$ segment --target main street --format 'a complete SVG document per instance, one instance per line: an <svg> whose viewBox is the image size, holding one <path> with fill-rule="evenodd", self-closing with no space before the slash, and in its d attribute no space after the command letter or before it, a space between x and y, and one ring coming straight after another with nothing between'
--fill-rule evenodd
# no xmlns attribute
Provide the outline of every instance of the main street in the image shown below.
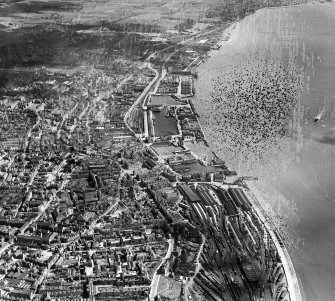
<svg viewBox="0 0 335 301"><path fill-rule="evenodd" d="M137 134L134 131L131 127L129 121L131 117L133 110L137 107L142 107L144 102L144 101L155 83L158 81L160 74L158 71L151 66L150 59L156 55L156 53L155 53L151 55L143 62L142 68L147 67L153 71L154 73L155 71L155 76L151 82L149 84L144 90L138 98L132 105L125 115L124 120L125 124L130 131L135 135ZM147 132L146 135L147 137Z"/></svg>

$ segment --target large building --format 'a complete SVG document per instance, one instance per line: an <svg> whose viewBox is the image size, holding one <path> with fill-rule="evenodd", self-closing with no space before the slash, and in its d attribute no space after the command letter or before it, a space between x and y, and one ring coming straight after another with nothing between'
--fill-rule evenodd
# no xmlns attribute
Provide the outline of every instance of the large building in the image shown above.
<svg viewBox="0 0 335 301"><path fill-rule="evenodd" d="M182 194L186 197L188 201L192 203L195 202L200 202L201 200L199 195L191 189L188 185L182 184L178 186Z"/></svg>

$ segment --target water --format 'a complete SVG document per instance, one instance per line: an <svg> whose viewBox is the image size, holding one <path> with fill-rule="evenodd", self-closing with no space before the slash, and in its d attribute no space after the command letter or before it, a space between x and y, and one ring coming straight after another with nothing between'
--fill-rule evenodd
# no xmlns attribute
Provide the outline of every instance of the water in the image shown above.
<svg viewBox="0 0 335 301"><path fill-rule="evenodd" d="M283 234L301 282L306 301L335 301L335 123L335 3L327 3L287 8L264 9L248 17L237 25L228 42L224 42L220 51L214 51L206 62L199 67L199 78L196 84L197 95L195 102L200 114L206 136L213 148L241 175L257 175L260 179L257 185L264 198L263 204L273 218L278 228ZM318 123L312 122L321 112L325 112Z"/></svg>
<svg viewBox="0 0 335 301"><path fill-rule="evenodd" d="M165 108L160 112L153 112L153 113L155 120L155 136L160 137L164 137L166 136L177 135L178 133L177 123L174 117L165 117L167 108Z"/></svg>

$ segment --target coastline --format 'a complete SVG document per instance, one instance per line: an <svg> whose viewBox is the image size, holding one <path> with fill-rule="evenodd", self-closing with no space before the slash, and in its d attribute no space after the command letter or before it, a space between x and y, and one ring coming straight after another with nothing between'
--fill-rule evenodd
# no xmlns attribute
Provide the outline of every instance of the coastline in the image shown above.
<svg viewBox="0 0 335 301"><path fill-rule="evenodd" d="M290 294L290 301L304 301L304 295L300 277L299 279L286 246L286 241L280 237L280 242L278 238L279 233L277 227L281 223L279 215L277 218L273 212L266 212L268 211L263 205L267 203L264 199L263 195L255 185L247 183L247 187L252 197L252 202L255 207L255 210L260 219L269 233L278 251L280 258L282 259L284 272L288 283L288 290ZM326 2L315 1L315 2L300 4L290 5L275 7L268 7L260 8L251 14L246 15L243 19L235 21L223 30L221 37L217 44L222 46L226 43L231 42L231 38L239 23L244 21L246 18L255 14L263 9L276 9L321 4ZM197 70L201 64L207 62L202 60L195 66L195 70ZM208 57L218 50L211 50L207 54ZM201 118L199 117L199 123L201 126ZM208 146L212 149L210 141ZM201 110L198 108L200 115L201 117Z"/></svg>
<svg viewBox="0 0 335 301"><path fill-rule="evenodd" d="M228 25L227 27L223 29L220 40L217 43L221 46L223 46L226 42L227 44L231 42L231 38L237 28L238 25L246 19L246 18L251 16L264 9L275 9L286 8L303 6L307 6L319 4L323 4L331 2L335 2L335 0L325 0L327 1L319 0L317 0L307 3L290 5L266 7L260 8L253 12L253 13L246 15L243 19L237 20ZM200 62L195 66L195 70L197 70L202 64L206 63L206 60L200 60ZM207 56L209 57L214 53L221 50L214 50L212 49L208 51ZM197 107L198 111L200 111L200 115L198 119L200 124L203 130L203 126L201 124L201 108ZM275 215L270 214L272 219L276 219ZM228 36L227 40L225 37ZM195 102L194 101L196 107L196 100ZM265 201L264 204L266 203ZM263 208L263 203L262 206Z"/></svg>
<svg viewBox="0 0 335 301"><path fill-rule="evenodd" d="M273 6L265 7L271 9L285 8L296 7L303 6L307 6L321 4L332 2L335 2L335 0L323 0L325 1L320 0L317 0L306 3L297 4L287 5L277 6Z"/></svg>
<svg viewBox="0 0 335 301"><path fill-rule="evenodd" d="M7 69L0 69L0 102L3 134L0 141L0 207L0 227L2 241L0 245L0 301L26 300L139 301L335 301L335 48L335 0L268 0L220 2L207 12L207 3L193 1L159 4L134 0L126 5L124 0L112 7L111 3L91 3L90 9L74 9L75 21L60 7L71 8L68 4L50 4L49 18L24 32L19 29L3 43L5 48L0 54ZM44 19L32 12L40 4L33 3L26 13L28 22ZM57 68L31 67L45 61L52 66L57 61ZM102 8L111 16L105 19ZM78 66L76 73L68 66ZM275 6L258 8L270 3Z"/></svg>
<svg viewBox="0 0 335 301"><path fill-rule="evenodd" d="M296 272L290 256L285 244L285 241L283 241L273 220L266 211L262 205L265 201L262 196L262 195L254 185L250 184L246 184L247 187L253 200L253 204L258 215L264 224L277 248L278 252L283 264L284 273L285 273L288 284L288 289L290 293L290 297L292 297L291 294L293 294L292 300L300 301L304 301L303 294L302 286Z"/></svg>
<svg viewBox="0 0 335 301"><path fill-rule="evenodd" d="M283 264L283 267L291 301L300 301L304 300L303 295L302 286L300 282L301 281L297 276L296 271L292 262L291 257L286 247L286 241L283 242L279 234L277 224L281 224L279 218L275 216L274 212L267 210L265 204L267 204L262 193L252 184L248 184L253 205L258 216L264 225L271 237L275 245ZM225 43L231 42L232 35L240 22L241 22L251 15L255 14L263 8L261 8L250 14L241 20L236 21L230 24L225 28L224 28L220 37L217 43L222 46ZM322 2L315 2L311 3L301 4L287 6L275 7L266 7L272 9L288 8L290 7L315 4L322 4ZM194 66L194 70L197 70L202 63L206 62L206 60L201 60ZM213 53L217 51L212 49L206 53L207 58ZM199 117L199 124L202 129L201 119ZM200 116L202 115L200 109ZM211 143L209 143L211 148Z"/></svg>
<svg viewBox="0 0 335 301"><path fill-rule="evenodd" d="M223 51L211 51L211 58L198 68L199 81L196 85L198 96L195 102L196 108L200 115L200 120L208 138L208 143L217 150L223 149L220 155L233 169L235 166L239 175L249 175L253 168L261 170L259 181L251 183L260 190L259 201L268 214L283 238L286 247L294 264L300 286L302 298L306 300L333 300L333 274L334 269L333 254L329 245L334 242L333 191L329 183L333 177L333 151L333 145L325 145L309 139L310 132L316 137L322 137L333 125L331 112L334 106L331 80L333 72L326 67L325 60L332 62L332 49L322 43L326 36L321 33L326 32L328 41L334 41L334 36L330 28L333 23L334 1L330 2L316 2L311 5L258 11L257 15L242 21L228 43L223 46ZM225 133L225 123L230 121L220 122L220 117L223 113L215 100L206 97L215 85L208 84L221 72L229 73L224 78L230 77L229 66L243 66L243 60L236 58L242 63L230 64L229 61L242 45L241 54L249 58L247 44L258 39L261 46L274 44L276 35L284 39L292 36L301 43L294 44L294 40L288 40L288 45L292 41L292 52L298 48L302 50L302 43L306 44L306 50L310 55L300 54L299 66L303 67L305 76L312 76L314 70L307 60L312 58L312 53L320 59L315 66L319 76L307 81L299 107L294 113L289 130L291 136L280 142L281 147L275 157L265 157L264 162L269 164L262 166L252 158L241 156L242 162L240 171L235 163L239 161L238 154L234 160L234 152L229 152L226 158L224 150L230 151L235 149L229 146L229 137ZM313 119L326 105L328 114L318 126L313 125ZM261 38L266 36L267 17L274 35L268 34L269 42ZM261 32L254 35L255 30L247 30L254 24ZM302 33L294 31L304 22L309 25L301 28ZM265 156L275 154L272 150L265 151ZM316 102L317 96L321 91L324 96ZM278 18L281 18L282 26L277 28ZM314 83L314 91L307 90ZM216 135L214 131L223 131ZM300 128L304 135L299 135ZM213 97L221 95L217 92ZM273 184L268 189L267 184ZM287 32L283 29L287 25Z"/></svg>

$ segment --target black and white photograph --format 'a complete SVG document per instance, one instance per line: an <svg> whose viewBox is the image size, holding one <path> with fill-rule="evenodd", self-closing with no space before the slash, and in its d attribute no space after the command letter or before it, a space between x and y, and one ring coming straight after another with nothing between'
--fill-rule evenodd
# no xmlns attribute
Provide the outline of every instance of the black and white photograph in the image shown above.
<svg viewBox="0 0 335 301"><path fill-rule="evenodd" d="M335 301L335 0L0 0L0 301Z"/></svg>

